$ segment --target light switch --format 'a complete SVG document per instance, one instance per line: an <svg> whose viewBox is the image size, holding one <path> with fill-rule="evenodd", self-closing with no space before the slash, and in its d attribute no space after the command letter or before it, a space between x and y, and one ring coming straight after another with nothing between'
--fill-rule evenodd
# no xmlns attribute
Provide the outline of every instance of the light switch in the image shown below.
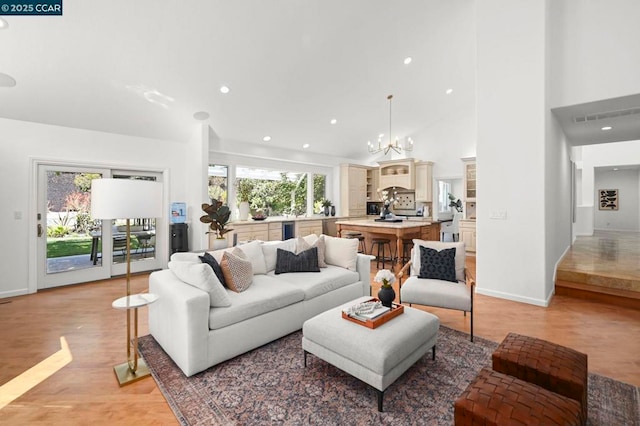
<svg viewBox="0 0 640 426"><path fill-rule="evenodd" d="M22 218L22 212L20 211L14 211L14 219L17 220L21 220Z"/></svg>
<svg viewBox="0 0 640 426"><path fill-rule="evenodd" d="M490 219L502 220L506 220L507 216L507 211L505 210L493 210L491 213Z"/></svg>

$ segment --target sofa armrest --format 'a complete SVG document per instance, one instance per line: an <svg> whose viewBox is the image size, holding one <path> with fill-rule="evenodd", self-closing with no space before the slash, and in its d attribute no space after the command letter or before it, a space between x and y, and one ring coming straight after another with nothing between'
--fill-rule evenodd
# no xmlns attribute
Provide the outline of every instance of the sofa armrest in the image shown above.
<svg viewBox="0 0 640 426"><path fill-rule="evenodd" d="M149 331L168 354L188 377L207 368L210 300L207 293L180 280L169 270L162 270L151 273L149 277L149 292L159 296L158 300L149 306Z"/></svg>
<svg viewBox="0 0 640 426"><path fill-rule="evenodd" d="M356 270L359 275L359 279L363 285L363 296L371 296L371 282L370 267L371 260L375 258L374 256L363 254L358 253L357 256L356 266Z"/></svg>

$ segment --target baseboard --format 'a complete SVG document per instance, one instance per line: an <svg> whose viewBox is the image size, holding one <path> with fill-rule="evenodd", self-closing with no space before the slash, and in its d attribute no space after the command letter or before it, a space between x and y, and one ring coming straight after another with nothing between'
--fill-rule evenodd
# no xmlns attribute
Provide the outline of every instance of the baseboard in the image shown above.
<svg viewBox="0 0 640 426"><path fill-rule="evenodd" d="M540 299L530 298L508 293L480 288L476 285L476 293L488 296L509 300L544 307L548 307L551 298L553 294L553 290L546 300Z"/></svg>
<svg viewBox="0 0 640 426"><path fill-rule="evenodd" d="M14 290L10 291L0 292L0 299L13 297L26 295L30 293L29 292L28 289L24 288L26 289Z"/></svg>

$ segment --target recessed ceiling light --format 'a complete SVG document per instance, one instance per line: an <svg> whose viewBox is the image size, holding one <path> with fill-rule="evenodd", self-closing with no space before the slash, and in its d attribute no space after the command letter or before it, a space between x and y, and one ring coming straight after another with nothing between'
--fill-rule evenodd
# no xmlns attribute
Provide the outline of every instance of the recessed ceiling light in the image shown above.
<svg viewBox="0 0 640 426"><path fill-rule="evenodd" d="M307 143L306 143L301 146L305 149L309 148L310 145Z"/></svg>
<svg viewBox="0 0 640 426"><path fill-rule="evenodd" d="M193 116L196 120L202 121L206 120L211 116L205 111L201 111L194 113Z"/></svg>
<svg viewBox="0 0 640 426"><path fill-rule="evenodd" d="M336 124L337 122L338 121L334 118L335 119L331 119L330 123L332 124Z"/></svg>
<svg viewBox="0 0 640 426"><path fill-rule="evenodd" d="M601 130L606 131L607 131L612 129L612 126L605 126L601 128Z"/></svg>
<svg viewBox="0 0 640 426"><path fill-rule="evenodd" d="M223 85L223 86L220 87L220 92L224 94L225 94L229 93L230 89L228 86Z"/></svg>
<svg viewBox="0 0 640 426"><path fill-rule="evenodd" d="M16 80L12 77L6 74L2 73L0 73L0 87L14 87L16 84Z"/></svg>
<svg viewBox="0 0 640 426"><path fill-rule="evenodd" d="M378 138L383 138L384 136L383 132L382 134L381 132L378 136Z"/></svg>
<svg viewBox="0 0 640 426"><path fill-rule="evenodd" d="M263 139L264 142L267 142L271 140L271 137L269 136L264 136Z"/></svg>
<svg viewBox="0 0 640 426"><path fill-rule="evenodd" d="M446 90L446 93L447 95L452 93L453 91L454 90L450 88Z"/></svg>
<svg viewBox="0 0 640 426"><path fill-rule="evenodd" d="M407 65L411 63L412 61L412 57L406 57L403 62L404 62L405 65Z"/></svg>
<svg viewBox="0 0 640 426"><path fill-rule="evenodd" d="M620 169L616 168L613 168L613 171L617 171Z"/></svg>
<svg viewBox="0 0 640 426"><path fill-rule="evenodd" d="M8 25L9 25L7 21L0 17L0 29L4 29L8 27Z"/></svg>

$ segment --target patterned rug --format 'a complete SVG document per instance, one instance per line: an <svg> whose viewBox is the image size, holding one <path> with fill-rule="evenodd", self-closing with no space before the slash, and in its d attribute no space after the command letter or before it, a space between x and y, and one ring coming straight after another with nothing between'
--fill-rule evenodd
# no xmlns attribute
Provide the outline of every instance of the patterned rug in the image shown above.
<svg viewBox="0 0 640 426"><path fill-rule="evenodd" d="M308 356L308 367L304 367L300 331L292 334L188 378L179 369L150 335L139 339L140 349L158 385L178 419L183 425L282 424L357 425L384 424L453 425L453 402L482 368L491 364L491 354L498 344L478 337L471 343L466 334L441 326L438 338L436 360L432 361L430 351L385 391L384 413L377 412L376 393L372 388L312 355ZM589 374L589 425L640 425L640 388L594 374Z"/></svg>

